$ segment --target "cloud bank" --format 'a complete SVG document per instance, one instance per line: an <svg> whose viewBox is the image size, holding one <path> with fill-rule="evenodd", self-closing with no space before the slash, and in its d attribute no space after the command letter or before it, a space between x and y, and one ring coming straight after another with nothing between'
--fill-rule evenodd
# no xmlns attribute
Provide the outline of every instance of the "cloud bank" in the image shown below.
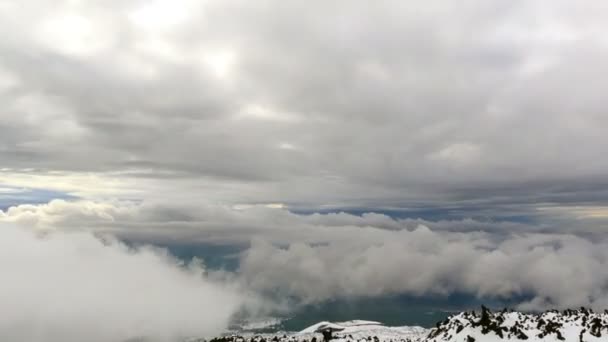
<svg viewBox="0 0 608 342"><path fill-rule="evenodd" d="M88 233L73 233L57 232L43 235L27 230L0 224L0 268L2 275L0 286L0 339L5 341L66 342L92 341L97 342L122 341L137 337L150 337L150 341L173 341L180 337L217 335L226 329L230 318L243 302L243 296L229 286L213 282L203 275L203 269L198 264L182 265L162 251L146 248L133 250L116 241L103 241Z"/></svg>
<svg viewBox="0 0 608 342"><path fill-rule="evenodd" d="M416 296L446 296L452 294L469 294L482 298L531 298L519 304L520 308L533 309L578 307L582 305L602 309L608 306L608 240L594 242L570 235L525 234L512 236L496 242L491 235L480 233L447 233L433 232L423 225L412 231L382 232L349 232L360 235L361 239L336 240L320 245L294 243L286 247L276 246L262 240L256 240L243 258L239 274L249 286L263 292L279 292L283 296L296 297L304 302L311 303L337 298L364 297L405 294Z"/></svg>
<svg viewBox="0 0 608 342"><path fill-rule="evenodd" d="M171 241L171 243L236 244L249 247L241 256L239 270L222 275L242 288L274 300L294 298L296 303L315 303L334 298L370 297L397 294L441 296L457 293L464 293L483 298L527 298L521 308L577 307L583 305L602 308L608 305L608 238L601 232L607 221L600 218L603 208L578 208L575 218L565 218L550 229L529 224L472 220L432 221L409 219L395 219L379 213L368 213L361 216L345 213L299 215L282 208L263 206L237 207L224 206L178 207L140 203L99 203L87 201L71 202L59 200L43 205L16 206L0 215L0 219L18 225L33 226L42 231L85 229L92 232L104 232L135 241ZM579 231L576 222L583 227L598 225L599 229ZM590 218L582 221L579 214L589 212ZM551 215L555 216L562 209L553 207ZM165 237L168 230L172 233L169 240Z"/></svg>

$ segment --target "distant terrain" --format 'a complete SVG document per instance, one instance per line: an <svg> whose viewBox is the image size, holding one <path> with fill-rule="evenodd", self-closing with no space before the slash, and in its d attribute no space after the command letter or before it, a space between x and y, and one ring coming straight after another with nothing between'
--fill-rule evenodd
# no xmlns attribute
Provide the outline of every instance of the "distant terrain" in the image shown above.
<svg viewBox="0 0 608 342"><path fill-rule="evenodd" d="M571 341L576 342L608 342L608 310L598 313L586 308L560 311L552 310L537 314L517 312L511 310L493 311L483 306L480 311L463 312L452 315L432 328L413 326L390 327L374 321L355 320L343 322L320 322L298 332L255 333L251 332L214 338L208 342L307 342L324 341L319 329L328 324L337 327L340 331L335 331L332 341L341 342L487 342L514 341L549 342ZM195 339L193 341L204 341Z"/></svg>

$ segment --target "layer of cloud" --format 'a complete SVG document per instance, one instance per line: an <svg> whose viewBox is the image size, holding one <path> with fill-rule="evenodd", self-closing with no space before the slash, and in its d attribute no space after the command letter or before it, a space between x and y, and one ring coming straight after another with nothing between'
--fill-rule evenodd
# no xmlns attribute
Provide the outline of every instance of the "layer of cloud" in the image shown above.
<svg viewBox="0 0 608 342"><path fill-rule="evenodd" d="M526 309L566 308L584 305L602 309L608 305L608 241L592 241L570 235L523 234L496 241L490 234L462 234L434 232L421 225L414 231L385 232L381 234L359 233L362 239L335 240L321 245L294 243L285 248L273 245L262 240L256 240L242 261L239 274L250 287L265 293L278 293L307 302L317 302L336 298L369 297L397 294L407 294L415 296L446 296L452 294L470 294L482 298L532 298L518 305Z"/></svg>
<svg viewBox="0 0 608 342"><path fill-rule="evenodd" d="M498 200L510 203L608 201L604 103L605 78L597 77L607 70L608 47L603 33L607 28L602 6L587 0L583 6L566 1L468 1L454 6L437 1L411 3L342 1L330 6L319 3L260 4L243 1L110 1L105 3L33 0L0 6L0 99L3 104L0 153L4 168L12 169L5 182L9 185L29 169L39 173L60 171L82 180L82 174L125 176L131 189L141 197L190 190L222 202L279 202L317 207L321 205L405 206L417 203L491 202ZM46 187L58 180L47 179Z"/></svg>
<svg viewBox="0 0 608 342"><path fill-rule="evenodd" d="M59 200L43 205L20 205L0 214L0 220L23 226L34 227L43 232L86 229L97 234L111 234L134 241L168 241L172 243L235 244L251 246L242 254L238 271L220 274L244 289L281 301L292 297L298 303L313 303L335 298L370 297L397 294L442 296L457 293L465 293L484 298L530 298L520 305L525 308L566 307L588 305L599 308L608 305L608 239L603 232L608 222L597 215L604 208L550 208L551 216L562 216L561 226L543 226L474 220L432 221L409 219L398 220L380 213L369 213L359 216L346 213L299 215L273 205L241 207L219 206L174 207L158 204L114 202L102 203L87 201L70 202ZM580 211L595 214L578 225ZM591 225L599 228L581 230Z"/></svg>
<svg viewBox="0 0 608 342"><path fill-rule="evenodd" d="M98 342L121 341L136 337L150 337L152 341L171 341L190 336L211 336L224 332L232 316L244 302L244 297L234 289L206 278L200 264L181 265L163 251L149 248L131 249L116 241L98 239L89 233L75 233L57 232L42 235L31 230L9 226L0 224L0 268L2 275L0 286L0 316L0 339L5 341L64 342L94 341Z"/></svg>
<svg viewBox="0 0 608 342"><path fill-rule="evenodd" d="M383 213L365 212L359 215L343 212L299 214L273 203L261 205L225 205L127 201L53 200L49 203L16 205L0 212L0 221L43 230L83 230L143 238L236 243L246 243L254 237L263 237L277 243L305 242L310 243L322 242L328 238L339 238L346 230L359 231L363 228L373 228L379 231L391 231L412 230L423 224L435 231L456 232L485 232L500 238L514 234L537 233L563 233L585 236L593 235L602 239L608 227L608 220L604 214L608 209L602 206L544 207L526 214L535 220L528 222L518 222L487 219L482 216L478 219L464 218L431 220L419 218L395 218Z"/></svg>

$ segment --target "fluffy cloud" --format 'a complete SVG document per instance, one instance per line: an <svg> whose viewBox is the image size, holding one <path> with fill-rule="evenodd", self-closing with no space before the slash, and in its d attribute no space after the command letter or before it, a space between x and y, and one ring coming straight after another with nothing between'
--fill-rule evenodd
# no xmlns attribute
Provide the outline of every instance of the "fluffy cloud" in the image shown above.
<svg viewBox="0 0 608 342"><path fill-rule="evenodd" d="M208 336L218 334L226 328L231 317L244 301L243 296L229 286L211 281L203 275L203 269L198 264L182 265L162 251L148 248L133 250L118 242L98 239L87 233L67 233L35 234L33 231L0 225L0 268L3 272L0 287L0 316L0 339L8 341L56 342L99 341L123 341L129 338L147 336L153 341L168 341L187 336Z"/></svg>
<svg viewBox="0 0 608 342"><path fill-rule="evenodd" d="M43 230L83 230L108 233L139 239L153 238L177 240L195 237L200 241L238 243L248 242L252 237L259 236L270 239L277 243L289 243L297 241L312 243L322 242L328 238L338 238L346 231L358 231L362 228L373 228L380 232L384 230L412 230L421 225L426 225L440 231L484 231L502 234L542 231L544 226L506 222L477 221L472 219L432 221L420 219L396 219L380 213L365 213L360 216L343 212L322 214L317 213L304 215L294 213L275 204L261 205L221 205L201 204L191 205L156 202L111 201L107 202L84 200L73 201L53 200L48 203L40 204L24 204L10 207L4 211L0 211L0 221ZM568 229L554 226L553 230Z"/></svg>
<svg viewBox="0 0 608 342"><path fill-rule="evenodd" d="M408 219L398 220L376 212L359 216L345 213L299 215L275 206L251 206L247 207L211 206L174 207L158 204L137 204L125 202L101 203L86 201L70 202L58 200L42 205L23 205L12 208L0 215L1 220L24 226L35 226L41 231L58 231L85 229L97 234L108 233L134 241L212 243L250 245L241 256L239 270L223 275L244 289L263 295L272 294L272 299L296 298L299 303L317 302L338 297L380 296L390 294L439 295L465 293L481 297L530 298L521 306L525 308L566 307L588 305L600 308L608 304L607 284L608 240L602 232L607 223L595 215L576 226L582 208L572 209L573 218L567 219L566 208L552 208L551 217L558 211L565 218L550 229L533 225L469 220L433 221ZM600 227L593 230L578 230L589 226ZM601 208L593 207L592 213L603 212Z"/></svg>
<svg viewBox="0 0 608 342"><path fill-rule="evenodd" d="M570 235L516 235L496 242L489 234L459 234L434 232L423 226L412 231L386 232L375 238L361 231L362 240L332 241L326 244L313 246L301 243L294 243L285 248L259 240L254 242L243 258L239 272L241 279L251 287L263 293L278 293L307 302L316 302L330 299L362 296L371 297L392 294L443 296L456 293L472 294L481 298L532 298L520 304L522 308L533 309L577 307L583 305L603 309L608 305L608 271L608 240L594 242Z"/></svg>
<svg viewBox="0 0 608 342"><path fill-rule="evenodd" d="M252 237L260 236L280 244L296 242L316 243L328 238L338 238L350 230L360 232L362 228L372 228L377 232L411 230L421 225L426 226L435 231L458 232L483 232L490 233L498 238L514 234L537 233L564 233L587 236L594 235L599 239L604 238L608 221L603 213L608 210L602 206L546 207L527 214L535 220L528 222L499 221L484 219L463 218L432 220L417 218L394 218L382 213L369 212L358 215L344 212L326 213L298 214L276 204L256 205L223 205L204 203L189 204L148 201L131 201L54 200L43 204L23 204L10 207L4 211L0 210L0 221L43 230L84 230L144 238L151 237L174 240L195 238L201 241L232 242L242 243L250 241Z"/></svg>

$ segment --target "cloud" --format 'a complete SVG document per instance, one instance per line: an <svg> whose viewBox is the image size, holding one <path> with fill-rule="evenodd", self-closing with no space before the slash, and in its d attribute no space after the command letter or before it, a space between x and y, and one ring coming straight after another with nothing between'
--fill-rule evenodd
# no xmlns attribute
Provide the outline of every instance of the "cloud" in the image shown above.
<svg viewBox="0 0 608 342"><path fill-rule="evenodd" d="M201 243L236 244L249 247L241 256L239 270L220 274L243 289L280 302L287 298L295 298L297 303L313 303L335 298L371 297L398 294L441 296L457 293L465 293L484 298L530 298L520 304L523 308L568 307L587 305L599 308L608 304L607 284L608 240L604 233L607 222L595 214L588 219L579 218L580 207L570 213L561 207L549 210L552 218L555 212L563 213L550 226L507 222L479 221L473 219L430 221L419 219L395 219L380 213L353 214L337 213L301 215L276 206L259 205L246 207L214 206L170 206L159 203L99 203L87 201L70 202L58 200L45 205L25 205L14 207L0 215L0 220L37 228L41 231L87 230L96 234L110 234L134 241ZM593 213L602 209L593 207Z"/></svg>
<svg viewBox="0 0 608 342"><path fill-rule="evenodd" d="M239 276L251 287L263 293L279 293L281 297L297 298L304 303L313 303L336 298L369 297L398 294L407 294L415 296L443 296L466 293L483 298L532 298L519 304L522 308L535 309L576 307L583 305L601 309L608 305L608 264L608 241L591 241L570 235L521 234L497 241L487 234L435 233L422 225L412 231L386 231L374 239L366 232L361 232L362 239L333 240L323 245L294 243L286 247L276 246L262 240L256 240L241 262Z"/></svg>
<svg viewBox="0 0 608 342"><path fill-rule="evenodd" d="M58 199L42 204L23 204L10 207L4 211L0 211L0 221L43 230L64 230L102 232L142 239L151 238L177 240L197 238L201 241L208 241L245 243L255 236L272 237L272 242L287 243L298 241L315 243L325 241L324 239L337 237L350 231L359 231L363 228L373 228L378 231L389 230L412 230L421 225L426 225L436 230L468 232L483 231L504 234L541 231L547 227L507 222L480 221L472 219L462 219L431 221L420 219L396 219L381 213L368 212L358 215L343 212L320 214L299 214L291 212L281 204L271 203L256 205L233 205L168 203L162 202L102 201L81 200L70 201ZM554 231L560 230L569 231L566 227L552 226Z"/></svg>
<svg viewBox="0 0 608 342"><path fill-rule="evenodd" d="M447 165L454 165L459 166L463 164L472 163L478 160L480 157L481 152L479 147L473 144L465 143L456 143L450 145L431 155L428 157L432 160L435 160L441 162L447 163Z"/></svg>
<svg viewBox="0 0 608 342"><path fill-rule="evenodd" d="M0 211L0 219L5 222L15 223L30 228L57 230L74 229L78 230L95 228L98 223L104 222L111 223L117 220L124 220L133 215L136 206L129 203L108 203L88 201L78 201L74 202L55 199L48 203L40 204L24 204L10 207L5 211Z"/></svg>
<svg viewBox="0 0 608 342"><path fill-rule="evenodd" d="M81 341L123 341L129 338L147 336L153 341L166 341L189 336L209 336L219 334L226 328L231 317L244 301L243 296L229 285L216 283L203 275L203 268L196 264L181 265L163 251L144 247L134 250L114 240L101 240L88 233L73 233L57 232L41 235L29 230L2 225L0 229L0 268L3 272L0 287L0 300L3 304L0 310L0 339L8 341L74 342Z"/></svg>
<svg viewBox="0 0 608 342"><path fill-rule="evenodd" d="M105 3L33 0L0 6L0 100L4 105L0 150L3 167L13 170L4 182L14 184L31 168L39 175L60 171L65 177L44 178L44 189L61 184L72 191L104 195L109 191L80 179L109 177L128 186L122 190L143 199L169 193L195 192L219 203L284 203L318 208L324 205L374 207L390 204L405 207L418 203L491 202L487 195L498 189L519 193L504 200L528 204L537 196L562 203L592 197L596 201L607 201L605 117L603 94L607 81L596 76L607 69L606 22L593 2L577 7L566 1L508 2L469 1L455 6L434 1L403 4L350 1L327 7L304 2L267 6L240 1L127 1ZM572 192L561 192L563 184L571 184ZM585 182L593 178L595 187L589 188Z"/></svg>
<svg viewBox="0 0 608 342"><path fill-rule="evenodd" d="M593 235L600 239L605 237L605 230L608 225L604 212L608 209L600 206L549 206L522 213L517 208L511 213L507 208L503 209L504 220L490 219L497 208L482 209L472 212L456 207L448 211L441 211L446 216L452 214L453 218L426 219L417 215L426 214L423 210L397 212L406 218L392 217L385 213L372 211L359 213L337 212L303 214L290 211L290 207L277 203L231 205L154 201L101 201L56 199L48 203L14 205L0 212L0 222L7 222L41 230L65 230L102 232L142 239L150 238L179 241L195 238L200 241L247 243L254 237L263 237L277 243L307 242L314 243L349 235L353 232L361 232L363 228L371 228L377 232L390 231L413 230L422 225L435 231L456 232L486 232L500 238L514 234L537 233L560 233L584 236ZM531 219L519 222L508 218L524 214ZM469 213L477 213L476 217L468 217Z"/></svg>

